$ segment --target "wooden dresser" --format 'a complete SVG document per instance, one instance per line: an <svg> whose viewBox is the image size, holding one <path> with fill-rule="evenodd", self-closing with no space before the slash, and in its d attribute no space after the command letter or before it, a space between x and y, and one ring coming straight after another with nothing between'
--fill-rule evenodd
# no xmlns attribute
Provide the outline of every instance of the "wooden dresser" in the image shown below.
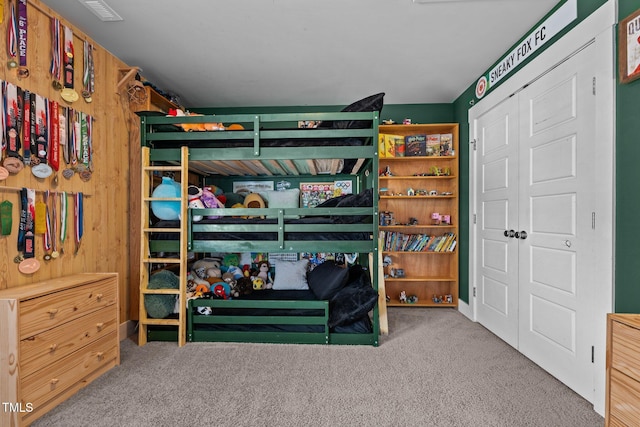
<svg viewBox="0 0 640 427"><path fill-rule="evenodd" d="M640 314L608 314L607 321L607 338L605 426L640 426Z"/></svg>
<svg viewBox="0 0 640 427"><path fill-rule="evenodd" d="M120 362L119 336L118 277L117 273L86 273L47 280L39 283L0 291L0 426L28 425Z"/></svg>

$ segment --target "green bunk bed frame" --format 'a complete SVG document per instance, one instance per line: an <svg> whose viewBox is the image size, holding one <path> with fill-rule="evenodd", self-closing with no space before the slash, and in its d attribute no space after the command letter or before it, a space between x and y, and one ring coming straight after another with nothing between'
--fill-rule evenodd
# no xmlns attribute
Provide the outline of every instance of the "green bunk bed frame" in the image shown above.
<svg viewBox="0 0 640 427"><path fill-rule="evenodd" d="M211 253L269 252L288 253L317 252L358 253L358 262L368 272L373 290L378 291L378 193L378 112L325 112L311 113L212 115L174 117L152 114L141 114L141 142L144 147L149 147L149 163L155 165L178 165L184 157L183 147L188 147L188 174L199 176L202 185L228 186L234 180L286 180L293 183L351 179L354 195L368 189L372 192L372 206L313 208L213 209L188 209L186 231L187 251L204 254ZM218 341L378 345L379 333L378 304L369 312L372 328L371 333L336 333L329 329L330 303L326 300L245 300L241 298L228 300L216 299L195 299L187 302L187 341ZM249 325L316 325L315 332L286 332L219 331L207 329L207 325ZM253 216L272 218L271 223L226 224L213 221L197 222L192 219L196 216ZM181 251L180 240L156 239L152 233L147 241L149 253L173 253ZM185 132L181 124L211 123L242 124L243 130ZM337 174L335 167L323 175L314 165L317 159L325 159L329 164L350 159L351 170ZM234 232L269 233L273 238L266 240L230 240L215 237ZM338 220L334 223L291 223L288 218L309 218L314 216L336 218L366 218L358 222ZM266 309L267 315L216 315L218 309ZM328 127L301 130L297 124L302 121L323 121ZM332 239L331 233L366 234L367 239ZM162 329L149 326L148 340L163 339ZM269 310L295 309L298 314L289 316L269 315ZM199 315L195 307L212 307L213 315ZM322 239L298 238L313 233L323 235Z"/></svg>

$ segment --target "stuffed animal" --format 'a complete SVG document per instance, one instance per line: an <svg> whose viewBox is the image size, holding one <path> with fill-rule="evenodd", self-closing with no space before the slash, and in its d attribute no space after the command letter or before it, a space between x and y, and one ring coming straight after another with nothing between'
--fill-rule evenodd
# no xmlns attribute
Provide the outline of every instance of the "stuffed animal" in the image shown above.
<svg viewBox="0 0 640 427"><path fill-rule="evenodd" d="M220 195L219 198L215 196L210 187L204 187L201 193L200 200L204 207L212 209L221 208L225 208L224 200L220 200L224 198L224 195ZM214 215L212 216L208 216L209 219L216 219L221 217Z"/></svg>
<svg viewBox="0 0 640 427"><path fill-rule="evenodd" d="M236 289L240 296L241 295L247 295L251 294L253 290L253 286L252 279L249 277L243 277L236 281Z"/></svg>
<svg viewBox="0 0 640 427"><path fill-rule="evenodd" d="M202 131L225 130L224 124L220 123L182 123L178 125L180 126L186 131ZM187 116L201 116L201 114L197 114L193 113L187 111L186 113L180 109L169 109L168 116L180 117Z"/></svg>
<svg viewBox="0 0 640 427"><path fill-rule="evenodd" d="M265 289L271 289L273 285L273 281L271 277L270 269L270 265L268 261L264 260L258 263L258 272L257 277L262 279Z"/></svg>
<svg viewBox="0 0 640 427"><path fill-rule="evenodd" d="M264 289L264 282L262 278L258 277L254 277L252 281L253 289L256 290L260 290Z"/></svg>
<svg viewBox="0 0 640 427"><path fill-rule="evenodd" d="M203 259L196 261L192 264L191 270L192 280L195 285L203 285L210 286L210 282L207 278L216 278L218 279L222 277L222 273L220 267L220 260L217 258L203 258Z"/></svg>
<svg viewBox="0 0 640 427"><path fill-rule="evenodd" d="M203 203L201 199L203 195L203 190L191 184L188 188L188 204L189 208L196 209L201 209L206 207L204 203ZM198 215L193 215L193 221L198 222L202 220L204 216Z"/></svg>

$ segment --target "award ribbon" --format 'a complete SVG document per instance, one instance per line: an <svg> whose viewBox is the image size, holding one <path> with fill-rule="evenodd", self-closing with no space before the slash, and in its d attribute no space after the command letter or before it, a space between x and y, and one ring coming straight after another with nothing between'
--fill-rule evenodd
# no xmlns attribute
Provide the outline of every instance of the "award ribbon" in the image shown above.
<svg viewBox="0 0 640 427"><path fill-rule="evenodd" d="M12 174L17 174L24 166L21 154L22 145L20 139L21 118L22 110L20 106L22 100L17 86L9 82L5 82L5 100L6 151L6 157L3 161L3 166Z"/></svg>
<svg viewBox="0 0 640 427"><path fill-rule="evenodd" d="M57 101L49 100L49 118L50 140L48 160L49 165L56 171L59 171L60 157L60 138L61 134L60 127L60 120L59 105Z"/></svg>
<svg viewBox="0 0 640 427"><path fill-rule="evenodd" d="M64 79L63 84L64 88L61 92L61 97L67 102L72 103L78 99L78 95L73 88L74 88L74 57L73 34L73 30L65 25L64 30Z"/></svg>
<svg viewBox="0 0 640 427"><path fill-rule="evenodd" d="M59 19L52 17L51 20L51 38L52 42L51 51L51 63L50 70L53 80L52 87L57 90L62 90L62 84L60 83L62 75L62 56L60 32L60 23Z"/></svg>
<svg viewBox="0 0 640 427"><path fill-rule="evenodd" d="M35 190L31 189L27 189L27 217L25 238L24 257L25 259L29 258L33 258L35 255L34 238L33 227L35 215Z"/></svg>
<svg viewBox="0 0 640 427"><path fill-rule="evenodd" d="M15 2L11 2L10 9L10 20L7 26L7 35L6 39L7 45L7 53L9 54L10 58L7 64L8 68L12 69L18 67L18 63L15 58L17 57L17 37L18 29L15 6Z"/></svg>
<svg viewBox="0 0 640 427"><path fill-rule="evenodd" d="M60 195L60 237L61 247L60 252L64 255L64 244L67 234L67 221L68 217L67 198L67 193L63 191Z"/></svg>
<svg viewBox="0 0 640 427"><path fill-rule="evenodd" d="M53 191L53 196L51 206L51 210L52 218L51 216L52 229L51 233L52 245L52 249L51 257L55 259L59 257L58 246L57 244L58 238L57 234L58 230L57 205L57 193Z"/></svg>
<svg viewBox="0 0 640 427"><path fill-rule="evenodd" d="M93 46L89 42L85 40L84 43L84 59L83 63L84 67L83 82L83 88L82 95L86 102L89 103L92 101L92 94L94 93L95 85L95 74L94 69L93 50Z"/></svg>
<svg viewBox="0 0 640 427"><path fill-rule="evenodd" d="M51 219L49 209L49 198L50 194L48 189L44 194L45 214L45 230L43 238L43 245L45 253L44 258L47 261L51 259L51 256L49 252L51 249Z"/></svg>
<svg viewBox="0 0 640 427"><path fill-rule="evenodd" d="M75 254L77 254L80 248L81 241L83 233L83 192L77 192L74 196L74 212L75 234L75 241L76 245Z"/></svg>
<svg viewBox="0 0 640 427"><path fill-rule="evenodd" d="M26 67L27 63L27 36L28 32L27 9L27 0L18 0L18 45L19 65L22 67Z"/></svg>

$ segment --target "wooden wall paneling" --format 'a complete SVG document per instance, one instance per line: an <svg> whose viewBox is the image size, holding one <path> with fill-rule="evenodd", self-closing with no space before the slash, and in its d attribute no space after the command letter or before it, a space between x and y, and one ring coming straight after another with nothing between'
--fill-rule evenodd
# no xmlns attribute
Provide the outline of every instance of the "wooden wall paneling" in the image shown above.
<svg viewBox="0 0 640 427"><path fill-rule="evenodd" d="M138 264L130 266L129 260L130 228L129 183L130 144L139 145L139 138L131 139L138 122L137 116L129 110L127 97L116 93L116 85L120 78L119 70L128 66L94 42L95 88L91 103L87 103L81 98L72 104L66 103L52 86L52 79L49 72L50 58L50 16L57 16L63 25L70 25L74 32L75 67L74 82L77 92L82 91L83 57L83 43L88 37L38 0L29 0L27 9L28 19L27 61L30 76L19 81L15 70L0 66L0 79L88 114L94 118L93 151L93 174L90 181L82 182L76 173L69 181L59 174L57 187L53 186L52 178L40 179L35 177L28 168L0 182L0 201L8 200L13 203L13 226L10 236L0 236L0 289L15 287L75 273L88 272L118 272L120 279L120 320L129 320L130 294L129 290L131 277L138 277ZM65 253L55 260L43 261L43 236L36 236L36 256L41 262L41 269L32 275L21 274L13 260L16 254L19 204L18 192L6 188L27 187L42 191L49 190L73 192L82 191L87 195L84 201L84 233L80 250L75 254L73 239L73 210L67 223L69 232L64 247ZM9 15L9 2L4 2L4 20L0 28L5 34ZM5 43L1 43L0 55L8 59ZM137 222L132 224L138 234ZM65 168L61 157L61 170Z"/></svg>

